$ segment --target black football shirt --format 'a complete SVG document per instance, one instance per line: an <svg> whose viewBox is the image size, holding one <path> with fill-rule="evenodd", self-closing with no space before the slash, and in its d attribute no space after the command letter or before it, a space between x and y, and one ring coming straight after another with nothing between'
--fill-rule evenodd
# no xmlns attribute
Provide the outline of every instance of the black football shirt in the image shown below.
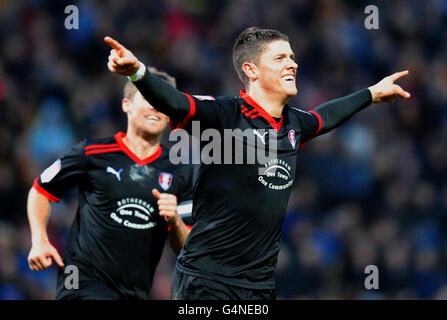
<svg viewBox="0 0 447 320"><path fill-rule="evenodd" d="M256 289L274 289L274 273L280 248L280 235L289 197L295 176L297 154L300 144L316 134L320 126L319 117L311 113L287 107L280 119L274 119L245 93L241 92L241 97L187 97L196 113L191 115L189 121L171 119L171 128L185 129L192 134L194 130L193 126L200 124L200 132L210 128L217 129L222 135L221 163L201 164L194 196L193 218L196 222L177 261L176 267L185 273L221 281L235 286ZM267 152L272 139L276 139L276 156L263 164L257 156L254 147L264 146ZM218 115L215 122L206 120L211 118L200 116L200 111L206 109L207 113L214 112ZM233 143L231 159L226 164L225 158L230 150L225 148L225 141L230 139ZM236 150L236 141L242 142L243 148L241 153ZM255 163L248 163L249 152L255 155ZM234 130L232 136L228 135L228 129ZM206 146L207 142L202 142L201 149ZM195 117L201 121L194 124Z"/></svg>
<svg viewBox="0 0 447 320"><path fill-rule="evenodd" d="M203 150L213 134L209 133L205 139L202 135L210 128L217 130L222 141L221 155L222 161L218 163L201 164L194 190L193 211L194 225L177 260L176 267L184 273L213 280L240 287L255 289L274 289L274 273L280 248L280 236L290 194L295 177L298 150L310 139L334 128L371 103L371 94L367 88L348 96L334 100L320 106L309 112L285 105L280 119L274 119L243 90L238 97L226 97L194 96L179 92L162 79L147 72L143 79L134 83L145 98L160 111L170 116L170 126L172 130L185 129L190 134L198 136ZM276 142L277 153L275 158L264 162L257 158L255 163L248 163L248 156L253 145L263 144L267 148L273 142L272 137ZM229 150L224 146L227 139L242 141L243 152L231 152L231 164L224 162ZM236 137L226 138L225 133L231 130Z"/></svg>
<svg viewBox="0 0 447 320"><path fill-rule="evenodd" d="M168 226L164 218L159 215L157 201L152 194L152 188L176 195L179 203L192 200L193 178L193 168L188 165L173 165L169 160L169 150L162 145L152 156L140 160L123 142L124 133L119 133L112 137L102 139L86 140L76 145L47 169L35 180L34 187L52 201L59 201L70 188L79 186L79 204L77 213L70 230L63 256L64 264L77 266L83 275L103 283L123 298L148 299L156 266L159 262L168 232ZM64 289L65 273L59 267L57 298L62 298L69 292Z"/></svg>

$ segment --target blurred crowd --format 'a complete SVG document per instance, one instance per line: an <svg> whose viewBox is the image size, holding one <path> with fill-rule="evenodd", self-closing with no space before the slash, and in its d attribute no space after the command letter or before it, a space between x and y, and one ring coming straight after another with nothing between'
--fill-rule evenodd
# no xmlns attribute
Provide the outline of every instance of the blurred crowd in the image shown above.
<svg viewBox="0 0 447 320"><path fill-rule="evenodd" d="M308 143L299 155L296 181L285 220L276 278L279 299L447 299L447 2L443 0L349 1L309 0L198 0L98 1L2 0L0 7L0 299L53 299L55 291L56 268L34 273L28 269L27 257L31 244L26 215L26 197L34 179L69 147L86 137L104 137L126 129L121 106L123 79L108 72L106 65L109 49L103 41L104 35L110 35L128 47L143 61L175 76L179 90L193 94L237 95L242 87L233 68L231 58L233 41L242 30L251 25L277 29L288 35L299 65L297 82L298 94L290 103L303 109L310 109L321 103L371 85L393 72L409 69L411 75L398 82L413 95L409 100L371 106L355 116L340 128ZM68 229L76 212L77 194L75 189L54 206L48 228L51 241L62 253ZM168 299L175 257L167 246L157 271L152 292L153 299ZM379 9L379 30L366 30L364 7L374 3ZM71 3L79 8L79 30L66 30L64 8ZM366 265L377 265L379 272L379 290L366 290L364 285Z"/></svg>

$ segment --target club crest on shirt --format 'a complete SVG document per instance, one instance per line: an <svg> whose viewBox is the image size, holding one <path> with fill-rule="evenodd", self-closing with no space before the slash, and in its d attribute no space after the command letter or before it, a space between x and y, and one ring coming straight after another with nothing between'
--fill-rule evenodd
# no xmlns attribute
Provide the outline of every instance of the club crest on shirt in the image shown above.
<svg viewBox="0 0 447 320"><path fill-rule="evenodd" d="M167 191L170 187L172 183L173 176L172 175L168 173L162 172L159 176L159 184L161 188L165 191Z"/></svg>
<svg viewBox="0 0 447 320"><path fill-rule="evenodd" d="M61 161L62 160L58 159L41 174L40 179L41 177L41 182L44 183L50 182L60 171L61 169Z"/></svg>
<svg viewBox="0 0 447 320"><path fill-rule="evenodd" d="M293 148L295 148L296 144L296 139L295 132L292 128L292 130L290 130L288 134L288 138Z"/></svg>

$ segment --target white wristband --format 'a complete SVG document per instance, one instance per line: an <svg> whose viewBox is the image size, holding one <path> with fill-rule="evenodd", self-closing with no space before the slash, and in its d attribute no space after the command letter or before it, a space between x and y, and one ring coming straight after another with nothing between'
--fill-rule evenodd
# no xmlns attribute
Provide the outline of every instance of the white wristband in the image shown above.
<svg viewBox="0 0 447 320"><path fill-rule="evenodd" d="M136 73L130 76L127 76L128 79L133 82L137 81L143 78L144 75L146 70L146 66L140 61L140 66Z"/></svg>

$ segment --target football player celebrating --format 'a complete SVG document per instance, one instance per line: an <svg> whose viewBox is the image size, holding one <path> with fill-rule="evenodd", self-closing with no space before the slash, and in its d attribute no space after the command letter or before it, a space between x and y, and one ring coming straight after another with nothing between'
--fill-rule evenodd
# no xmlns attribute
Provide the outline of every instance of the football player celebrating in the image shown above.
<svg viewBox="0 0 447 320"><path fill-rule="evenodd" d="M213 163L201 165L194 194L194 206L192 214L195 220L195 225L178 257L172 283L171 298L176 299L276 299L274 275L280 248L280 236L290 194L295 176L298 151L308 140L334 129L359 111L373 103L392 100L396 97L409 98L410 94L393 82L409 73L404 71L385 78L377 84L341 98L322 104L309 112L295 108L286 103L297 94L296 79L298 66L287 36L278 31L252 27L243 31L236 40L233 49L233 63L239 77L245 86L238 97L201 98L182 93L146 69L142 63L129 50L112 38L106 36L105 40L112 48L108 63L109 70L122 76L132 76L133 81L145 98L170 117L172 128L183 128L191 134L194 120L200 121L200 129L214 128L222 132L228 130L253 133L257 141L268 147L273 143L277 146L276 158L265 161L257 159L256 163L230 164ZM248 153L248 142L242 146ZM222 154L231 151L224 148Z"/></svg>
<svg viewBox="0 0 447 320"><path fill-rule="evenodd" d="M168 232L173 250L177 255L190 231L177 211L177 202L186 203L192 199L193 169L188 165L172 165L168 159L169 149L160 144L162 134L168 123L168 117L159 111L144 98L131 81L125 85L122 109L127 115L127 133L118 133L112 137L100 139L87 139L76 145L48 168L36 179L29 193L27 207L32 237L32 246L28 259L30 270L42 270L51 266L54 259L59 267L58 271L56 299L148 299L156 266L159 262ZM75 219L70 229L65 249L62 257L50 242L47 233L47 222L50 216L50 202L58 202L69 189L75 186L79 187L79 205ZM77 267L79 274L78 290L65 287L67 275L63 267L69 265ZM152 71L175 86L175 80L164 72Z"/></svg>

